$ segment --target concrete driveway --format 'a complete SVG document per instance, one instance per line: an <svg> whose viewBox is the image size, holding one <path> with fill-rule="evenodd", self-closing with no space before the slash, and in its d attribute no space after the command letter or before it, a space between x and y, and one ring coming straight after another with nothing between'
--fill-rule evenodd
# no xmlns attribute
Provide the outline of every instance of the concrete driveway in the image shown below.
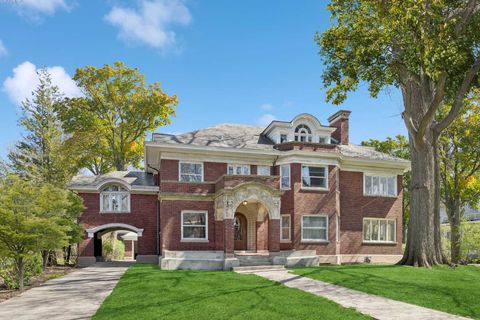
<svg viewBox="0 0 480 320"><path fill-rule="evenodd" d="M107 262L103 263L98 263L93 266L77 270L59 278L53 279L40 286L26 291L22 294L4 302L0 303L0 319L19 320L49 319L50 320L70 320L89 319L93 316L104 300L111 292L130 264L130 262Z"/></svg>

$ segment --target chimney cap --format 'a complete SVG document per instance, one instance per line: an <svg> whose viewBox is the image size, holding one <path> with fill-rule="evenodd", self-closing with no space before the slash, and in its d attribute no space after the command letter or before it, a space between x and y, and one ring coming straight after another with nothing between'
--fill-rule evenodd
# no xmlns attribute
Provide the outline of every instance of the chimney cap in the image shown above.
<svg viewBox="0 0 480 320"><path fill-rule="evenodd" d="M340 110L338 111L327 119L330 123L331 123L339 119L349 119L349 115L351 114L351 111L347 110Z"/></svg>

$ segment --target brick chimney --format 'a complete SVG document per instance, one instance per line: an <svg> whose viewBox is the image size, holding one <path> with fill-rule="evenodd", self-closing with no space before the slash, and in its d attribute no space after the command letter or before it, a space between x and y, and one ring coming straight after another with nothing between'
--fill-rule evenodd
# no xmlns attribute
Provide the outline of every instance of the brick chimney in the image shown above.
<svg viewBox="0 0 480 320"><path fill-rule="evenodd" d="M340 144L349 144L349 116L352 111L344 110L340 110L328 118L329 123L331 127L335 127L336 129L332 134L332 138L336 139Z"/></svg>

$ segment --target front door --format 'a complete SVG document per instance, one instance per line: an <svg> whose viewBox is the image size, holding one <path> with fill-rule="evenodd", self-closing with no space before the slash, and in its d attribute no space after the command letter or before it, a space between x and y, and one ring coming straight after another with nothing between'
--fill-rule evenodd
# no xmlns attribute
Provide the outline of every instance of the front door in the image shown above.
<svg viewBox="0 0 480 320"><path fill-rule="evenodd" d="M247 250L247 222L246 217L242 214L240 213L236 213L234 219L234 250Z"/></svg>

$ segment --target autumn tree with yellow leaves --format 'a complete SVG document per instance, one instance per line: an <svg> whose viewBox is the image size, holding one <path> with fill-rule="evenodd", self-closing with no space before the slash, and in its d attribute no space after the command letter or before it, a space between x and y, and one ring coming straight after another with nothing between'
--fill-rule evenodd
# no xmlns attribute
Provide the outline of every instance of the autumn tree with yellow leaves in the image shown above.
<svg viewBox="0 0 480 320"><path fill-rule="evenodd" d="M461 223L463 219L463 210L467 204L471 206L477 206L480 201L480 108L479 104L480 98L480 91L476 90L465 100L461 115L441 134L439 142L439 156L441 195L442 202L445 205L451 231L451 246L450 246L452 262L458 263L461 259L461 246L462 240ZM444 107L440 112L446 112Z"/></svg>
<svg viewBox="0 0 480 320"><path fill-rule="evenodd" d="M100 68L89 66L77 69L74 79L84 94L82 97L66 99L64 103L60 104L57 111L65 130L70 136L69 142L81 146L82 151L82 163L78 166L85 167L95 174L102 174L112 170L126 171L129 166L140 167L143 154L143 148L146 133L159 127L170 123L170 118L174 116L177 103L176 95L171 96L163 92L158 82L151 84L146 84L143 75L135 68L129 68L122 62L115 62L112 66L107 64Z"/></svg>

